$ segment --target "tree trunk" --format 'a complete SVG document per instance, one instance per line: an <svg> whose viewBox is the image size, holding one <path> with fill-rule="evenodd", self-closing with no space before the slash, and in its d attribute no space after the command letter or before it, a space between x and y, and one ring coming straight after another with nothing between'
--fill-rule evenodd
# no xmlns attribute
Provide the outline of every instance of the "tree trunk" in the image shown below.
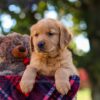
<svg viewBox="0 0 100 100"><path fill-rule="evenodd" d="M99 89L100 85L98 87L95 83L95 85L92 90L92 99L95 100L100 100L100 87Z"/></svg>
<svg viewBox="0 0 100 100"><path fill-rule="evenodd" d="M83 0L82 5L82 10L84 14L83 18L84 18L87 24L87 29L89 41L90 41L90 45L91 49L89 54L87 55L89 63L85 66L87 66L86 68L88 72L92 86L92 100L100 100L100 54L99 56L100 52L100 10L99 12L100 8L100 0L89 0L91 1L85 0ZM89 1L87 2L84 1Z"/></svg>

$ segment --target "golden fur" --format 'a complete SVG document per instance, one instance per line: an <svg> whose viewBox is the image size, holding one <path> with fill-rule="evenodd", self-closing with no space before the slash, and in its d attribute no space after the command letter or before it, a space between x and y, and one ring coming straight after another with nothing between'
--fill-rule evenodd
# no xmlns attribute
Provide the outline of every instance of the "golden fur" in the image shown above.
<svg viewBox="0 0 100 100"><path fill-rule="evenodd" d="M71 52L67 49L67 47L72 37L71 34L59 21L51 19L44 19L42 20L41 20L37 23L31 27L31 44L30 42L31 48L31 59L30 63L27 67L22 77L22 79L20 83L20 86L23 92L26 93L32 90L35 80L37 73L44 75L50 76L54 76L55 78L55 82L57 90L62 94L67 94L67 93L70 88L69 78L70 76L75 74L78 75L77 71L74 65L73 64ZM43 50L40 50L38 46L38 43L42 41L43 42L45 42L45 46Z"/></svg>

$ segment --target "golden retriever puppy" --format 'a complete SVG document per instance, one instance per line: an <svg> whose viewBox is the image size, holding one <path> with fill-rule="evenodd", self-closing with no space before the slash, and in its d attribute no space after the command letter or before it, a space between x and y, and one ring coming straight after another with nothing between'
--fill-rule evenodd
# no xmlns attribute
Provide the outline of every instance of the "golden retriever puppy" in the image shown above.
<svg viewBox="0 0 100 100"><path fill-rule="evenodd" d="M35 81L35 80L37 73L41 75L41 74L43 75L50 76L54 76L55 78L55 82L57 90L63 95L67 94L67 93L70 88L69 77L72 75L78 75L77 71L74 65L73 65L71 52L67 49L67 47L72 37L71 38L71 34L59 21L51 19L42 19L31 27L31 42L30 40L31 48L31 59L30 63L27 67L22 77L20 84L20 86L22 90L22 92L26 93L31 91L33 88Z"/></svg>

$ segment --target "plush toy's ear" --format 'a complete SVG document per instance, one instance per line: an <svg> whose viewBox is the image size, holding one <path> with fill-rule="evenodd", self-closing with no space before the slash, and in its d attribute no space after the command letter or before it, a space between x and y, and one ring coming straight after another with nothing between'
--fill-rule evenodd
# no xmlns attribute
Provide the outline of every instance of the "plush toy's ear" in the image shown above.
<svg viewBox="0 0 100 100"><path fill-rule="evenodd" d="M60 23L59 22L60 35L60 48L63 49L68 45L72 38L72 34L67 30L69 29L67 29Z"/></svg>

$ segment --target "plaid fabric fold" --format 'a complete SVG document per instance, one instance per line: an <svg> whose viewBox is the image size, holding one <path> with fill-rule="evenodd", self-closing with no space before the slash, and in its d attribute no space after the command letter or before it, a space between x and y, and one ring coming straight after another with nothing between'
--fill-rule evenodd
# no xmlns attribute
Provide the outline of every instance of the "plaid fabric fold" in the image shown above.
<svg viewBox="0 0 100 100"><path fill-rule="evenodd" d="M8 75L6 76L0 76L0 100L72 100L73 98L76 94L79 88L80 83L80 79L79 77L75 75L70 77L71 90L69 90L68 94L63 96L59 93L57 91L55 87L54 78L52 77L39 76L36 78L36 82L33 90L32 91L32 92L27 95L25 95L20 91L19 87L19 83L21 79L21 76Z"/></svg>

